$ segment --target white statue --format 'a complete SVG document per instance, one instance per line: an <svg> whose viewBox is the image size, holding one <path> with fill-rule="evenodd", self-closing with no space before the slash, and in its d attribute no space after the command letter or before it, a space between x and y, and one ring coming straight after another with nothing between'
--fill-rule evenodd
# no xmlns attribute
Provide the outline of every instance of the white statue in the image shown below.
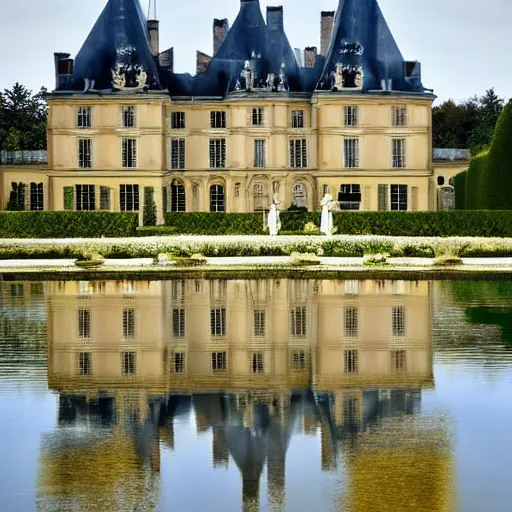
<svg viewBox="0 0 512 512"><path fill-rule="evenodd" d="M268 215L267 222L268 227L270 236L277 236L280 229L281 229L280 216L278 208L276 203L272 203L271 207Z"/></svg>
<svg viewBox="0 0 512 512"><path fill-rule="evenodd" d="M115 69L111 70L112 74L113 81L112 82L113 88L118 89L123 89L126 85L126 78L124 70L119 64L117 64Z"/></svg>
<svg viewBox="0 0 512 512"><path fill-rule="evenodd" d="M248 91L252 91L254 87L254 72L251 66L251 65L250 61L246 61L242 72L241 75L245 82L245 90Z"/></svg>
<svg viewBox="0 0 512 512"><path fill-rule="evenodd" d="M355 87L359 89L362 89L363 86L364 76L363 68L361 67L356 71L355 80L354 78Z"/></svg>
<svg viewBox="0 0 512 512"><path fill-rule="evenodd" d="M142 88L146 86L147 84L147 74L142 67L138 69L137 75L138 87Z"/></svg>
<svg viewBox="0 0 512 512"><path fill-rule="evenodd" d="M321 202L322 209L320 230L327 236L331 236L333 229L333 215L331 209L331 205L333 201L332 195L326 194Z"/></svg>
<svg viewBox="0 0 512 512"><path fill-rule="evenodd" d="M281 92L288 91L288 85L286 76L285 72L286 70L285 65L286 64L282 63L280 70L278 82L278 91Z"/></svg>
<svg viewBox="0 0 512 512"><path fill-rule="evenodd" d="M344 88L343 79L343 67L342 63L338 62L336 65L335 70L332 74L334 78L333 90L339 91L343 89Z"/></svg>

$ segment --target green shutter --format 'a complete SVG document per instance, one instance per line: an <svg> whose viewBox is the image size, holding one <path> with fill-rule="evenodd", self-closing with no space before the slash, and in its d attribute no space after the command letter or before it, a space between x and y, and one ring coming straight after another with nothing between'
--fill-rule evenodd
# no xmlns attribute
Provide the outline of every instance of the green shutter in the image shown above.
<svg viewBox="0 0 512 512"><path fill-rule="evenodd" d="M74 189L72 186L68 186L63 188L63 194L64 210L73 210L74 208Z"/></svg>
<svg viewBox="0 0 512 512"><path fill-rule="evenodd" d="M378 184L378 210L381 211L388 211L389 209L389 185Z"/></svg>

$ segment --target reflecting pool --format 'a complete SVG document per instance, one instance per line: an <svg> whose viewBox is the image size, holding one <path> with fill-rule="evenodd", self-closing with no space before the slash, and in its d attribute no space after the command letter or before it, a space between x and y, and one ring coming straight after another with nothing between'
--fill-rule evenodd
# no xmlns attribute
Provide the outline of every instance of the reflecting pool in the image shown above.
<svg viewBox="0 0 512 512"><path fill-rule="evenodd" d="M323 281L278 279L255 281L232 280L44 282L0 282L0 511L335 511L360 512L510 511L512 492L512 282L430 281Z"/></svg>

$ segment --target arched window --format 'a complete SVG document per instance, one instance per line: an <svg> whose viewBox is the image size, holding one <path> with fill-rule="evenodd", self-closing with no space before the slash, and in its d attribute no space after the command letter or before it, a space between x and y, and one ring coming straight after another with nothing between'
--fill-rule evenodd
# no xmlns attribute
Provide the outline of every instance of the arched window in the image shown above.
<svg viewBox="0 0 512 512"><path fill-rule="evenodd" d="M293 186L293 204L297 207L301 208L302 207L307 207L307 193L305 185L301 183L298 183Z"/></svg>
<svg viewBox="0 0 512 512"><path fill-rule="evenodd" d="M210 212L225 212L225 196L224 187L221 185L212 185L210 188Z"/></svg>
<svg viewBox="0 0 512 512"><path fill-rule="evenodd" d="M171 197L170 212L186 212L186 200L185 187L181 182L177 180L173 180L171 184Z"/></svg>
<svg viewBox="0 0 512 512"><path fill-rule="evenodd" d="M442 186L445 185L445 178L443 176L439 176L437 179L437 182L438 186Z"/></svg>
<svg viewBox="0 0 512 512"><path fill-rule="evenodd" d="M259 211L264 210L268 208L268 200L264 183L256 183L253 188L253 192L254 208L255 211Z"/></svg>

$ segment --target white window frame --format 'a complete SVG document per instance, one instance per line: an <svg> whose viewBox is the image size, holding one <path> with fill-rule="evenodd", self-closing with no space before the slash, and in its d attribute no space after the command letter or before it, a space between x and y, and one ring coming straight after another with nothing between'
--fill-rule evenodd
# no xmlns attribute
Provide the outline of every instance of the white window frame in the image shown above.
<svg viewBox="0 0 512 512"><path fill-rule="evenodd" d="M77 167L80 169L89 169L93 167L92 152L93 140L90 138L78 138L77 143Z"/></svg>
<svg viewBox="0 0 512 512"><path fill-rule="evenodd" d="M392 126L397 127L401 127L408 126L408 110L407 106L401 106L392 106L391 108L392 122Z"/></svg>
<svg viewBox="0 0 512 512"><path fill-rule="evenodd" d="M407 372L407 351L403 349L397 350L391 350L391 368L392 372Z"/></svg>
<svg viewBox="0 0 512 512"><path fill-rule="evenodd" d="M267 338L267 310L254 310L253 315L253 336L256 338Z"/></svg>
<svg viewBox="0 0 512 512"><path fill-rule="evenodd" d="M265 118L265 109L262 107L254 107L252 108L251 119L251 125L255 127L262 126L264 126Z"/></svg>
<svg viewBox="0 0 512 512"><path fill-rule="evenodd" d="M173 339L180 339L186 337L186 310L183 308L172 308L172 325Z"/></svg>
<svg viewBox="0 0 512 512"><path fill-rule="evenodd" d="M121 126L124 128L137 128L137 113L136 106L132 105L125 105L121 107Z"/></svg>
<svg viewBox="0 0 512 512"><path fill-rule="evenodd" d="M359 373L359 351L356 349L349 349L344 351L344 374L355 374Z"/></svg>
<svg viewBox="0 0 512 512"><path fill-rule="evenodd" d="M79 308L77 311L77 339L88 340L92 338L92 313L90 308Z"/></svg>
<svg viewBox="0 0 512 512"><path fill-rule="evenodd" d="M352 106L344 106L344 127L355 127L359 126L359 106L350 105Z"/></svg>
<svg viewBox="0 0 512 512"><path fill-rule="evenodd" d="M389 207L390 211L408 211L409 207L409 186L404 184L390 184L389 187ZM405 209L403 200L405 196ZM396 192L393 191L396 190Z"/></svg>
<svg viewBox="0 0 512 512"><path fill-rule="evenodd" d="M304 306L296 306L290 310L290 333L292 337L297 338L303 338L307 337L307 308Z"/></svg>
<svg viewBox="0 0 512 512"><path fill-rule="evenodd" d="M92 352L78 352L78 375L83 376L92 376Z"/></svg>
<svg viewBox="0 0 512 512"><path fill-rule="evenodd" d="M75 204L75 209L78 211L96 211L96 186L91 184L76 184L74 188Z"/></svg>
<svg viewBox="0 0 512 512"><path fill-rule="evenodd" d="M122 168L137 168L137 138L122 138L122 144L121 142L122 150Z"/></svg>
<svg viewBox="0 0 512 512"><path fill-rule="evenodd" d="M186 138L174 138L174 137L169 140L170 169L175 170L184 170L186 166Z"/></svg>
<svg viewBox="0 0 512 512"><path fill-rule="evenodd" d="M393 137L391 140L391 144L392 168L397 169L407 168L407 142L406 138L400 137L399 138Z"/></svg>
<svg viewBox="0 0 512 512"><path fill-rule="evenodd" d="M140 188L138 184L121 184L119 190L119 203L120 211L133 211L135 212L140 210Z"/></svg>
<svg viewBox="0 0 512 512"><path fill-rule="evenodd" d="M266 147L267 143L266 139L254 139L254 168L266 168Z"/></svg>
<svg viewBox="0 0 512 512"><path fill-rule="evenodd" d="M186 356L186 352L182 351L177 351L172 353L171 370L175 374L182 375L186 373L186 362L187 358Z"/></svg>
<svg viewBox="0 0 512 512"><path fill-rule="evenodd" d="M344 308L344 338L359 338L359 307L348 306Z"/></svg>
<svg viewBox="0 0 512 512"><path fill-rule="evenodd" d="M222 307L216 308L211 308L210 313L210 334L212 338L225 338L227 331L227 312L226 308Z"/></svg>
<svg viewBox="0 0 512 512"><path fill-rule="evenodd" d="M298 371L306 369L306 354L305 350L292 350L290 353L290 366L292 370Z"/></svg>
<svg viewBox="0 0 512 512"><path fill-rule="evenodd" d="M360 168L360 162L359 158L360 152L360 139L356 137L344 137L343 142L343 164L344 168Z"/></svg>
<svg viewBox="0 0 512 512"><path fill-rule="evenodd" d="M221 169L226 168L226 152L227 143L225 138L209 138L209 161L210 169Z"/></svg>
<svg viewBox="0 0 512 512"><path fill-rule="evenodd" d="M299 168L303 169L308 167L308 143L307 139L303 138L293 138L289 140L289 154L290 166L293 170Z"/></svg>
<svg viewBox="0 0 512 512"><path fill-rule="evenodd" d="M123 308L122 315L122 338L126 340L131 339L135 339L137 336L137 310L134 308Z"/></svg>
<svg viewBox="0 0 512 512"><path fill-rule="evenodd" d="M92 107L88 106L78 106L77 109L77 123L76 125L78 129L88 129L92 128Z"/></svg>
<svg viewBox="0 0 512 512"><path fill-rule="evenodd" d="M121 354L121 372L123 376L132 375L136 375L137 371L137 356L136 352L132 351L122 351Z"/></svg>
<svg viewBox="0 0 512 512"><path fill-rule="evenodd" d="M228 366L227 351L211 351L211 365L212 373L226 373Z"/></svg>
<svg viewBox="0 0 512 512"><path fill-rule="evenodd" d="M392 337L406 337L406 310L405 306L392 306Z"/></svg>
<svg viewBox="0 0 512 512"><path fill-rule="evenodd" d="M210 128L215 129L226 129L227 125L227 114L225 110L218 111L210 111Z"/></svg>
<svg viewBox="0 0 512 512"><path fill-rule="evenodd" d="M263 352L253 352L251 355L250 369L252 374L265 374L265 361L264 363L265 358Z"/></svg>
<svg viewBox="0 0 512 512"><path fill-rule="evenodd" d="M291 127L294 129L301 129L305 128L305 111L303 110L292 110L291 115Z"/></svg>
<svg viewBox="0 0 512 512"><path fill-rule="evenodd" d="M183 111L173 111L170 115L170 128L173 130L181 130L186 129L186 113Z"/></svg>

